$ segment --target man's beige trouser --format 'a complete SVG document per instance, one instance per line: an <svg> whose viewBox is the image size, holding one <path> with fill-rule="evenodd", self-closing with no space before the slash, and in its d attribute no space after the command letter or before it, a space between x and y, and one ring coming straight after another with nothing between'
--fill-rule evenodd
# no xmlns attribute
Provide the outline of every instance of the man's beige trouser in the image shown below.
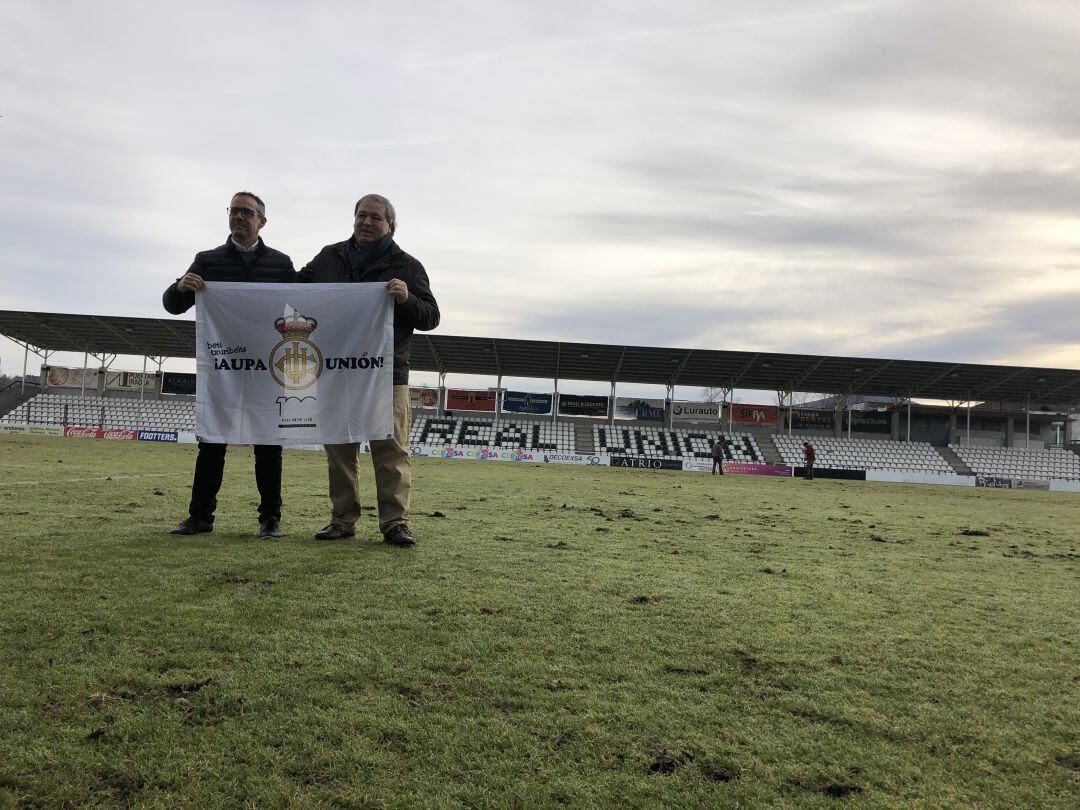
<svg viewBox="0 0 1080 810"><path fill-rule="evenodd" d="M409 442L411 415L408 385L394 385L393 391L394 439L370 441L375 478L379 516L379 528L384 534L396 525L408 523L411 488L411 464ZM325 446L328 460L329 492L332 508L332 522L341 526L353 528L361 516L359 481L359 444L334 444Z"/></svg>

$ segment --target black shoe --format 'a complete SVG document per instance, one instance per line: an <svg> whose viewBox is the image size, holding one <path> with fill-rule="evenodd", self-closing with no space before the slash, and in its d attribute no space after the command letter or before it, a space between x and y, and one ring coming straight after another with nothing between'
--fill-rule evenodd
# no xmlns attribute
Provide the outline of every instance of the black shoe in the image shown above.
<svg viewBox="0 0 1080 810"><path fill-rule="evenodd" d="M201 520L193 517L189 517L178 526L170 531L170 535L176 535L185 536L212 532L214 527L212 522Z"/></svg>
<svg viewBox="0 0 1080 810"><path fill-rule="evenodd" d="M399 547L410 547L416 545L416 540L411 534L406 524L399 524L388 530L384 535L384 542Z"/></svg>
<svg viewBox="0 0 1080 810"><path fill-rule="evenodd" d="M285 533L280 529L279 521L273 518L268 518L260 521L258 536L261 539L266 539L282 537Z"/></svg>
<svg viewBox="0 0 1080 810"><path fill-rule="evenodd" d="M355 530L351 527L346 527L332 522L314 535L314 538L318 540L333 540L351 538L355 536Z"/></svg>

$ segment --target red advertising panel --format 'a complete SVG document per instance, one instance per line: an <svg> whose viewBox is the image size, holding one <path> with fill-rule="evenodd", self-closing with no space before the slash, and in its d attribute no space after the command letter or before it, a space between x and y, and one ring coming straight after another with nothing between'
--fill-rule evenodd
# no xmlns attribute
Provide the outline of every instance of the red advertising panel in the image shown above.
<svg viewBox="0 0 1080 810"><path fill-rule="evenodd" d="M747 405L734 402L731 406L731 420L733 424L749 426L774 427L778 425L778 406L764 405Z"/></svg>
<svg viewBox="0 0 1080 810"><path fill-rule="evenodd" d="M101 438L107 439L130 440L136 440L137 436L137 430L117 429L103 430Z"/></svg>
<svg viewBox="0 0 1080 810"><path fill-rule="evenodd" d="M90 427L65 427L63 436L68 437L93 438L102 438L104 431L98 428Z"/></svg>
<svg viewBox="0 0 1080 810"><path fill-rule="evenodd" d="M494 412L496 409L497 393L493 391L479 390L447 389L447 399L445 409L449 411L473 411Z"/></svg>
<svg viewBox="0 0 1080 810"><path fill-rule="evenodd" d="M726 473L790 477L794 474L791 466L779 464L765 464L730 462L723 462L722 466Z"/></svg>

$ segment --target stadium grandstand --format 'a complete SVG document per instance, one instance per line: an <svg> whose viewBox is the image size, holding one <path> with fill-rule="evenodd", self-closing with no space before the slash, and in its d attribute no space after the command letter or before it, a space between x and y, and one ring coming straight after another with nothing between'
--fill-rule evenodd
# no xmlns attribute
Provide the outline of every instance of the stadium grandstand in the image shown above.
<svg viewBox="0 0 1080 810"><path fill-rule="evenodd" d="M412 370L438 374L438 386L413 388L414 419L410 437L416 455L707 470L717 443L732 472L799 474L804 440L817 447L817 471L826 476L969 484L982 481L1080 482L1080 458L1074 450L1069 415L1080 398L1080 371L906 360L575 343L417 334L412 347ZM195 441L195 375L161 371L166 358L194 358L195 323L181 320L0 311L0 333L24 348L24 376L30 353L42 359L40 392L8 388L0 402L0 428L5 431ZM485 391L447 388L447 374L488 375L495 384ZM549 393L504 390L503 378L547 379L553 383ZM579 395L565 391L568 380L609 383L609 396ZM677 401L675 387L719 390L721 402ZM619 384L654 385L665 394L654 399L617 396ZM733 402L735 391L776 392L772 405ZM57 352L84 354L82 368L53 367L48 361ZM119 356L142 356L142 371L112 370ZM825 392L833 396L810 403L795 404L800 392Z"/></svg>

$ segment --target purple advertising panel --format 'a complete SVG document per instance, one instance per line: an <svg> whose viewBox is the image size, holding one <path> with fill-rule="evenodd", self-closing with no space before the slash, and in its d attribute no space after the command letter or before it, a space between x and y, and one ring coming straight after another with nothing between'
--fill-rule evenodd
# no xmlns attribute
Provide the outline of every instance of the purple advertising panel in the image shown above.
<svg viewBox="0 0 1080 810"><path fill-rule="evenodd" d="M137 434L137 441L167 442L174 443L178 441L178 432L174 430L139 430Z"/></svg>
<svg viewBox="0 0 1080 810"><path fill-rule="evenodd" d="M726 462L722 465L725 472L739 474L760 475L790 477L794 474L792 466L777 464L765 464Z"/></svg>

